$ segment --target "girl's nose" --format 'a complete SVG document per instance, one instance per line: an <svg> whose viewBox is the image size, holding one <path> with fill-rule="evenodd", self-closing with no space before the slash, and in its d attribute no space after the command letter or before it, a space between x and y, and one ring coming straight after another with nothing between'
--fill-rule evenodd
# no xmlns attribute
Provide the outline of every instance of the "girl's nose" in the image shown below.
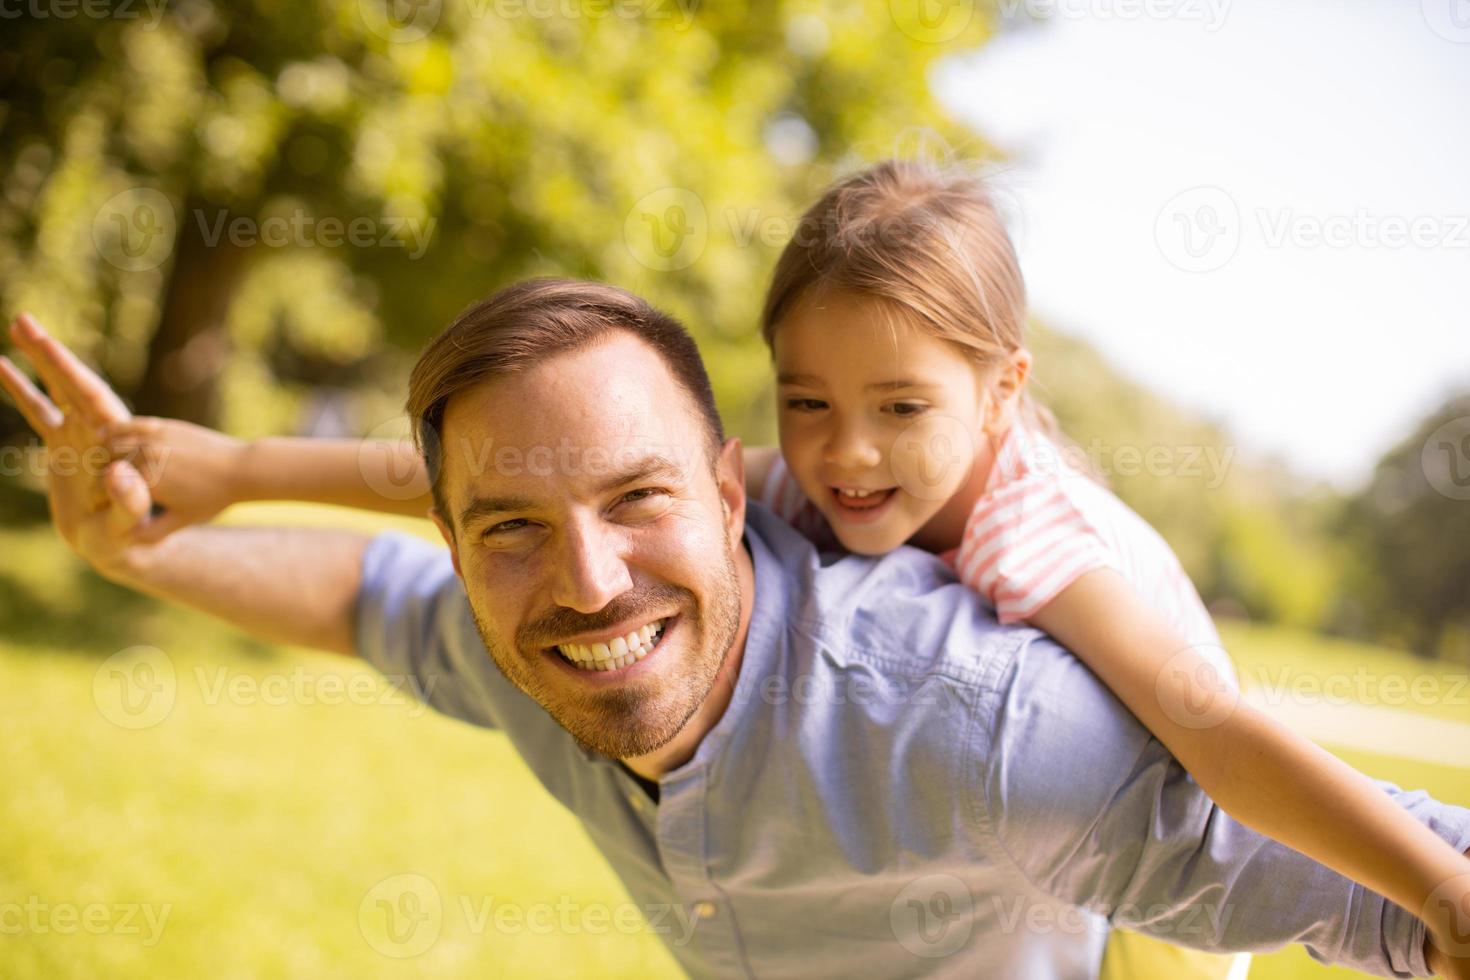
<svg viewBox="0 0 1470 980"><path fill-rule="evenodd" d="M831 465L845 471L854 471L876 467L882 462L882 453L859 425L840 426L827 442L824 454L825 461Z"/></svg>

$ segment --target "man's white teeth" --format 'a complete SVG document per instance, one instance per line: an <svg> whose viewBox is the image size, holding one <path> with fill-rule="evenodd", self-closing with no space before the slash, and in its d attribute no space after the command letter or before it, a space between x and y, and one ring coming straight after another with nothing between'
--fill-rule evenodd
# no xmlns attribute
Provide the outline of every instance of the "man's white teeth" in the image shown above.
<svg viewBox="0 0 1470 980"><path fill-rule="evenodd" d="M611 642L588 645L576 644L563 644L557 648L561 655L579 669L604 671L623 668L644 658L656 645L668 620L660 620L642 627L622 637L616 637Z"/></svg>

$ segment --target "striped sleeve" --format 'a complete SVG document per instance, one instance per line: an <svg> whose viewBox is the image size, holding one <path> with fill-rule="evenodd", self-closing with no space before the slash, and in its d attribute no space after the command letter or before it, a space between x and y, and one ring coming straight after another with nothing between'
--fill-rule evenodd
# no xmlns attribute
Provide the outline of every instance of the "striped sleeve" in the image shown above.
<svg viewBox="0 0 1470 980"><path fill-rule="evenodd" d="M759 497L760 501L779 517L820 548L832 549L840 546L820 510L806 497L782 457L778 455L771 465Z"/></svg>
<svg viewBox="0 0 1470 980"><path fill-rule="evenodd" d="M981 498L971 513L954 564L962 580L991 602L1002 625L1028 619L1086 572L1105 566L1122 570L1117 555L1066 492L1063 482L1050 475L1030 475L1012 482Z"/></svg>
<svg viewBox="0 0 1470 980"><path fill-rule="evenodd" d="M760 501L779 517L789 524L794 524L807 500L785 463L783 457L777 454L767 474L760 496Z"/></svg>

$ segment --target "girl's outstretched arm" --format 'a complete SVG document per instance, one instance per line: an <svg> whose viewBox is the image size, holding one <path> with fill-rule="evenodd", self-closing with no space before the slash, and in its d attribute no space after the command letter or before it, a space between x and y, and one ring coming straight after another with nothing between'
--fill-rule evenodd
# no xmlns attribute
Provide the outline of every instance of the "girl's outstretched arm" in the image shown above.
<svg viewBox="0 0 1470 980"><path fill-rule="evenodd" d="M1366 776L1244 701L1200 652L1192 648L1112 569L1097 569L1080 577L1030 619L1081 658L1169 750L1215 802L1236 819L1373 890L1425 920L1432 934L1452 949L1465 938L1456 934L1455 910L1470 898L1470 861L1401 809Z"/></svg>
<svg viewBox="0 0 1470 980"><path fill-rule="evenodd" d="M182 420L152 417L133 417L113 424L106 433L106 445L113 457L128 459L139 470L163 513L145 529L149 540L156 540L185 525L205 522L231 504L255 500L294 500L329 504L424 518L432 503L425 466L409 440L269 437L246 441Z"/></svg>

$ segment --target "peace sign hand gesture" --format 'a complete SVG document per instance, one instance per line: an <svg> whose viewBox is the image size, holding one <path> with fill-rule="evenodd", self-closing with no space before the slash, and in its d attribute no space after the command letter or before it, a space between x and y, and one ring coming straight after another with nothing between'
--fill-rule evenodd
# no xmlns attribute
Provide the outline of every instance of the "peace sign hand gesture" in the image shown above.
<svg viewBox="0 0 1470 980"><path fill-rule="evenodd" d="M127 459L113 459L105 441L109 427L132 418L129 410L108 385L30 317L22 313L10 326L11 339L33 362L51 397L39 391L11 361L0 355L0 383L46 446L48 499L54 523L71 548L103 574L119 571L145 556L154 546L141 531L149 526L152 497L144 477Z"/></svg>

